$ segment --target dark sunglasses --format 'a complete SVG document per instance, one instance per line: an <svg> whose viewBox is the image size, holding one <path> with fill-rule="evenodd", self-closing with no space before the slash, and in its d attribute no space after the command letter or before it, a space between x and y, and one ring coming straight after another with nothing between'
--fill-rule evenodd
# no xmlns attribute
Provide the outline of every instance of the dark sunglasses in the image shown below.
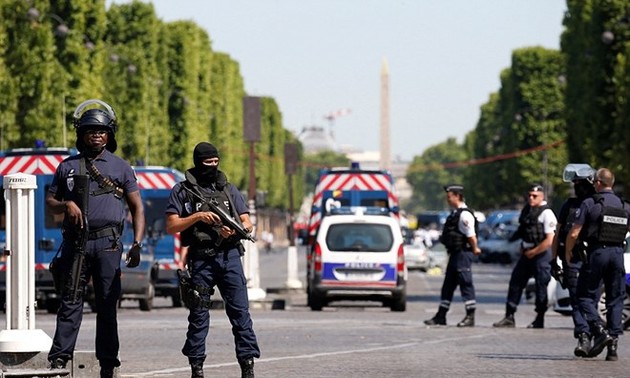
<svg viewBox="0 0 630 378"><path fill-rule="evenodd" d="M537 198L541 195L537 194L528 194L528 197L533 198Z"/></svg>

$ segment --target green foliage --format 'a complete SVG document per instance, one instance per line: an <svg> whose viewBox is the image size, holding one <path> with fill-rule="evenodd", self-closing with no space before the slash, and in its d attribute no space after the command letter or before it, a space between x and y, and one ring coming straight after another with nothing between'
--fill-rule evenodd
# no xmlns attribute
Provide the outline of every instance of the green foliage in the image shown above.
<svg viewBox="0 0 630 378"><path fill-rule="evenodd" d="M221 152L222 166L231 181L244 191L248 183L249 146L243 141L243 110L244 84L238 63L226 54L213 52L209 34L192 21L162 22L156 15L152 4L135 0L124 4L114 4L106 10L104 0L85 1L73 0L0 0L0 116L0 148L29 147L38 139L44 139L48 146L73 146L75 138L71 117L74 108L85 99L99 98L113 106L117 114L120 128L116 137L120 155L133 163L171 166L184 171L191 166L193 148L199 141L211 141ZM256 145L257 180L261 190L267 191L269 204L279 207L287 205L287 184L283 169L283 146L286 141L295 139L283 126L279 107L271 97L263 100L263 140ZM294 192L303 190L303 184L294 185Z"/></svg>

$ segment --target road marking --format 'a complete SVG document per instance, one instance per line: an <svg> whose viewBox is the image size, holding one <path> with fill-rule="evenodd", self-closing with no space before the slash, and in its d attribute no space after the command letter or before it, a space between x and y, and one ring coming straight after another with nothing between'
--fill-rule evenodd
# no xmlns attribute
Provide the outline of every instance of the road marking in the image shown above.
<svg viewBox="0 0 630 378"><path fill-rule="evenodd" d="M256 360L255 364L265 363L288 360L292 360L311 359L320 357L335 356L347 354L364 353L368 353L378 351L406 348L421 345L432 345L447 342L459 341L466 339L482 338L497 335L494 333L487 333L489 334L474 335L463 337L448 338L436 340L412 342L400 344L368 348L346 350L329 352L313 353L292 356L265 358ZM120 377L142 377L165 376L171 375L175 373L187 372L191 369L188 367L183 368L177 368L158 370L140 373L128 374L121 374ZM228 363L224 363L208 365L204 365L204 369L208 369L239 365L237 362L232 362Z"/></svg>

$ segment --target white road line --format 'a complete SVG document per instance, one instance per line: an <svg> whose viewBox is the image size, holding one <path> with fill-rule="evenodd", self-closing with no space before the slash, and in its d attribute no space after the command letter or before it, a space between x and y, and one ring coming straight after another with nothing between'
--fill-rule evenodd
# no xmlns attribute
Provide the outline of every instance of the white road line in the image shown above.
<svg viewBox="0 0 630 378"><path fill-rule="evenodd" d="M421 345L431 345L468 339L482 338L496 335L493 333L488 333L484 334L468 336L426 341L422 341L370 348L357 349L320 353L312 353L292 356L265 358L256 360L256 364L288 360L297 360L331 356L336 356L344 354L367 353L378 351L405 348ZM120 377L142 377L167 376L176 373L187 372L191 369L188 367L183 368L178 368L158 370L140 373L136 373L129 375L121 374ZM204 365L204 369L210 369L237 365L237 362L225 363L208 365Z"/></svg>

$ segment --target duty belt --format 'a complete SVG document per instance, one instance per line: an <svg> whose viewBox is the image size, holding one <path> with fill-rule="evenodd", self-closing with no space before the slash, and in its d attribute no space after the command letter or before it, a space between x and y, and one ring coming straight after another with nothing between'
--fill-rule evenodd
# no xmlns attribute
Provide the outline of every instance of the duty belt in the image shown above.
<svg viewBox="0 0 630 378"><path fill-rule="evenodd" d="M120 228L117 226L108 226L92 231L90 231L88 235L88 239L91 240L97 239L110 236L113 236L117 238L120 234Z"/></svg>

